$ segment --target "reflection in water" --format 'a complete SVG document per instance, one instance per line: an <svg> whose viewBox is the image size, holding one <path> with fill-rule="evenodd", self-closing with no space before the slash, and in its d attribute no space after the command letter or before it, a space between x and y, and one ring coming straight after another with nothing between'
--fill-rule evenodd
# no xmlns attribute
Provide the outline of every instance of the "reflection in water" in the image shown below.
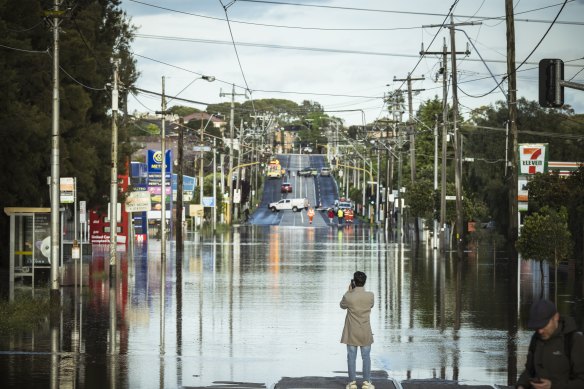
<svg viewBox="0 0 584 389"><path fill-rule="evenodd" d="M83 288L63 287L63 315L54 324L30 333L0 337L3 353L0 360L2 387L61 386L123 387L136 388L157 386L164 388L207 386L216 381L258 382L271 386L283 377L339 375L346 368L345 350L339 341L345 315L338 305L355 269L368 273L367 288L375 293L376 299L371 318L375 341L372 350L373 369L386 371L396 379L437 378L459 380L469 383L513 383L524 362L530 333L523 325L531 300L541 294L553 297L554 274L545 266L546 285L541 289L539 265L526 261L515 262L490 247L476 247L462 261L449 254L441 255L421 246L418 250L390 242L377 230L355 226L340 228L288 228L268 227L238 227L226 235L200 236L185 242L184 252L178 257L170 243L166 263L161 263L159 241L137 246L129 258L120 252L118 279L110 284L107 272L108 251L96 249L80 271ZM560 311L577 315L578 324L582 325L582 284L560 272L558 296Z"/></svg>

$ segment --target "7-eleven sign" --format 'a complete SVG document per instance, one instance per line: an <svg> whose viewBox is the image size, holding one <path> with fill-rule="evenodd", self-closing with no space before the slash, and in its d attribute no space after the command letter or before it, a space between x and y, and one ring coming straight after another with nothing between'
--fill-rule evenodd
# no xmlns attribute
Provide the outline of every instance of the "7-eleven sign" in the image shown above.
<svg viewBox="0 0 584 389"><path fill-rule="evenodd" d="M548 169L548 144L519 144L520 172L521 175L530 175L538 173L545 173Z"/></svg>

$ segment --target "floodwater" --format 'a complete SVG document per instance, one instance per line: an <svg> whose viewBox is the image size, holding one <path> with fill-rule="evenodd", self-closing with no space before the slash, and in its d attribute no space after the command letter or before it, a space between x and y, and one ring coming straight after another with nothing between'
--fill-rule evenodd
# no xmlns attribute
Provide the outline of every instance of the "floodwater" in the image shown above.
<svg viewBox="0 0 584 389"><path fill-rule="evenodd" d="M174 255L174 243L169 243L166 263L161 265L159 240L151 240L148 245L136 246L134 255L119 253L118 281L109 283L109 255L107 247L95 247L91 256L84 259L80 288L73 264L65 270L62 292L63 312L56 326L47 324L36 331L0 337L0 387L143 388L218 387L223 383L245 382L273 388L283 377L330 376L346 374L346 346L339 344L345 313L338 305L356 269L368 274L366 288L376 294L371 319L375 342L372 349L372 370L384 371L396 379L441 378L469 384L512 384L523 365L531 332L524 327L530 303L541 294L557 300L561 312L573 315L582 326L582 285L561 271L556 298L554 274L545 268L546 283L542 290L538 264L527 261L514 262L491 246L470 250L461 262L449 253L438 257L425 246L414 252L409 245L387 242L381 230L358 227L295 228L243 226L223 235L209 236L189 235L182 258Z"/></svg>

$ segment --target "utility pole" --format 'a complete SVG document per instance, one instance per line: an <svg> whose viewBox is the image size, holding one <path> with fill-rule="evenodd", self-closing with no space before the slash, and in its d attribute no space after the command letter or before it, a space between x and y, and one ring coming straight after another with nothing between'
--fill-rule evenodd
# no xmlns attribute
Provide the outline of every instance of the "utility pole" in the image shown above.
<svg viewBox="0 0 584 389"><path fill-rule="evenodd" d="M55 0L53 10L45 12L47 17L52 17L53 41L53 82L52 107L53 111L52 116L51 162L51 177L50 181L51 201L51 236L50 240L51 250L51 279L50 302L52 307L58 307L60 303L60 290L59 273L60 251L61 238L60 231L60 154L59 146L60 134L59 124L60 110L59 80L59 27L61 23L60 19L63 13L59 8L61 1Z"/></svg>
<svg viewBox="0 0 584 389"><path fill-rule="evenodd" d="M220 97L224 97L230 95L231 97L230 125L230 137L229 160L229 170L227 171L232 171L233 167L233 163L234 155L233 151L234 145L234 102L235 96L246 96L246 94L236 94L234 84L232 84L232 93L226 93L220 92ZM228 208L228 216L227 221L226 219L227 224L231 224L232 220L231 216L233 204L233 197L232 182L228 182L228 191L229 189L228 197L229 201Z"/></svg>
<svg viewBox="0 0 584 389"><path fill-rule="evenodd" d="M406 79L396 79L394 76L394 81L407 81L408 89L408 119L407 126L409 135L409 139L410 159L411 183L414 184L416 177L416 165L415 142L415 135L413 115L412 90L412 80L425 80L424 76L417 78L412 78L409 72ZM415 239L417 243L419 236L419 227L418 220L417 216L414 220L414 232L416 237ZM425 89L416 89L416 92L422 91Z"/></svg>
<svg viewBox="0 0 584 389"><path fill-rule="evenodd" d="M183 205L184 177L184 120L181 116L179 120L178 156L177 187L176 214L177 218L177 222L175 226L176 246L176 254L182 253L184 248L183 235L183 219L182 215ZM177 269L182 260L181 255L177 255Z"/></svg>
<svg viewBox="0 0 584 389"><path fill-rule="evenodd" d="M117 261L116 257L117 247L117 219L118 185L117 160L118 156L118 140L117 123L118 101L118 75L119 59L113 59L114 70L113 77L112 100L112 130L111 153L110 209L110 269L110 282L115 281L116 267Z"/></svg>
<svg viewBox="0 0 584 389"><path fill-rule="evenodd" d="M508 104L510 131L511 138L510 167L510 174L508 182L509 186L509 222L508 237L511 242L516 242L518 234L518 211L517 198L518 190L517 186L518 178L518 158L517 154L518 150L518 139L516 91L515 47L513 0L505 0L506 24L507 46L507 66L508 88Z"/></svg>
<svg viewBox="0 0 584 389"><path fill-rule="evenodd" d="M156 113L162 115L161 124L161 216L160 220L161 244L161 262L163 265L166 261L166 154L165 150L166 146L165 141L165 117L167 113L166 109L165 88L165 77L162 75L161 111L156 111Z"/></svg>
<svg viewBox="0 0 584 389"><path fill-rule="evenodd" d="M410 146L410 154L411 176L411 182L414 183L416 176L416 171L415 136L413 114L413 109L412 92L418 92L426 90L424 89L418 89L412 90L412 81L425 80L424 76L417 78L412 78L409 72L406 79L398 79L394 77L393 81L407 81L408 89L408 111L409 115L407 123L408 127Z"/></svg>
<svg viewBox="0 0 584 389"><path fill-rule="evenodd" d="M457 68L455 44L455 33L453 17L451 14L451 24L450 28L451 48L452 76L453 120L454 141L455 163L455 176L456 198L456 216L457 248L460 259L462 256L462 248L461 244L464 230L463 222L462 188L461 175L461 167L460 162L461 160L459 138L460 136L457 125L458 106L457 87Z"/></svg>
<svg viewBox="0 0 584 389"><path fill-rule="evenodd" d="M442 67L440 71L443 78L443 107L442 130L442 153L441 176L441 196L440 219L440 249L444 252L446 245L446 164L448 119L448 105L447 101L448 89L447 55L449 54L446 44L446 39L444 39L443 48L442 52L436 52L424 51L424 47L420 52L420 55L442 55ZM440 25L431 25L427 27L447 27L451 29L451 42L452 46L450 52L454 66L456 63L456 55L461 54L467 55L471 53L468 49L462 52L457 52L453 44L454 32L454 27L458 25L476 25L473 22L454 24L451 19L451 24L446 26ZM462 216L462 208L459 208L458 193L459 187L457 183L457 224L459 224L458 215ZM456 79L454 76L456 73L456 68L453 66L453 90L456 90ZM454 118L453 123L455 123L458 114L457 109L452 111ZM456 153L457 148L455 148L455 163L460 167ZM458 101L452 104L457 107ZM455 135L455 146L457 141ZM462 201L459 206L462 207Z"/></svg>
<svg viewBox="0 0 584 389"><path fill-rule="evenodd" d="M243 136L243 118L240 122L239 135L239 150L237 160L237 166L241 165L242 161L242 149L241 151ZM239 184L242 179L242 169L237 167L237 176L235 188L238 193L240 188ZM239 211L239 206L235 206L233 211L234 213L234 220L238 220L239 216L238 209ZM241 195L240 200L239 204L241 204Z"/></svg>

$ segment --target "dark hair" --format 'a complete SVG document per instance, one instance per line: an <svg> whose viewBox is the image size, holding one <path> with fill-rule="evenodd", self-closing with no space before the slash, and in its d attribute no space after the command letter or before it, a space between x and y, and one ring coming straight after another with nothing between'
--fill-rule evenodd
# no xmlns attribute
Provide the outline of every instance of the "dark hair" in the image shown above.
<svg viewBox="0 0 584 389"><path fill-rule="evenodd" d="M353 279L355 283L356 286L361 287L365 285L367 277L365 273L360 271L358 271L354 273Z"/></svg>

